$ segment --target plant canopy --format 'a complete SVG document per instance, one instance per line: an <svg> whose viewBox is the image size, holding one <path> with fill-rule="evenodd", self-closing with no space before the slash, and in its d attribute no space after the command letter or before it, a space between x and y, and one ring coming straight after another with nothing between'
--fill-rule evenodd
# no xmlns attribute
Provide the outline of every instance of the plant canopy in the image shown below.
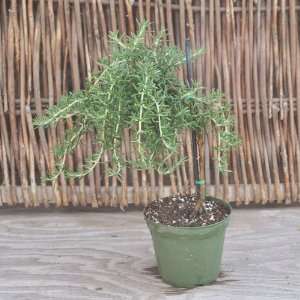
<svg viewBox="0 0 300 300"><path fill-rule="evenodd" d="M185 63L185 54L175 46L169 46L165 44L163 31L155 35L150 46L145 44L145 36L148 26L148 22L144 22L139 25L137 33L127 36L122 36L114 32L110 34L111 54L107 57L102 58L99 63L101 69L88 79L83 90L63 96L57 104L49 108L44 115L35 118L34 123L36 127L49 127L72 117L73 126L65 132L63 142L55 148L56 167L48 179L55 180L61 173L70 178L82 177L90 173L96 165L103 162L102 158L105 151L111 153L109 163L110 167L108 175L120 175L122 168L129 166L141 169L153 169L163 173L168 173L181 164L186 158L179 156L179 135L185 130L194 130L200 135L205 134L210 127L216 130L218 144L217 148L219 165L222 170L226 169L226 165L230 148L238 143L238 139L233 130L233 121L230 104L225 100L223 94L214 90L204 95L200 86L195 81L191 88L177 77L177 69ZM94 133L94 152L77 171L69 170L66 163L66 157L73 152L80 143L83 136L90 131ZM125 129L129 129L130 135L129 145L136 147L136 156L134 160L126 159L122 153L121 147ZM193 60L201 54L201 48L192 55Z"/></svg>

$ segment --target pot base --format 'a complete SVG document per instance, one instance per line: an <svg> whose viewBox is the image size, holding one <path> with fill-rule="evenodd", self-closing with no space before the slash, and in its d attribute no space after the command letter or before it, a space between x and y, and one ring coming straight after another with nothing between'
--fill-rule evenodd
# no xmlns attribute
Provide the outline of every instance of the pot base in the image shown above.
<svg viewBox="0 0 300 300"><path fill-rule="evenodd" d="M220 271L220 267L222 255L225 231L229 221L229 215L222 221L214 224L198 227L176 227L148 222L147 223L151 233L158 266L162 279L167 283L175 287L188 288L194 287L200 285L206 285L216 280ZM213 199L219 201L228 208L229 212L231 211L230 205L219 199Z"/></svg>

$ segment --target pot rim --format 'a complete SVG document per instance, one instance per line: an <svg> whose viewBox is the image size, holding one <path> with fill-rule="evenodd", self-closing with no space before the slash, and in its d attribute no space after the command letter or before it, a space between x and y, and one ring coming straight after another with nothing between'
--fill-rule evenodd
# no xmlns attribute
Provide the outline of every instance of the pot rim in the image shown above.
<svg viewBox="0 0 300 300"><path fill-rule="evenodd" d="M210 198L211 199L217 200L218 202L222 202L229 211L228 215L222 220L216 223L211 224L207 225L195 226L178 226L168 225L160 223L155 223L149 220L144 217L146 223L155 226L159 226L167 228L173 230L182 230L180 229L187 230L198 230L212 228L220 225L228 221L231 215L232 209L232 205L231 207L230 203L218 198L210 196L207 196L206 199ZM144 212L145 210L148 207L145 207ZM165 197L161 199L168 198L166 197Z"/></svg>

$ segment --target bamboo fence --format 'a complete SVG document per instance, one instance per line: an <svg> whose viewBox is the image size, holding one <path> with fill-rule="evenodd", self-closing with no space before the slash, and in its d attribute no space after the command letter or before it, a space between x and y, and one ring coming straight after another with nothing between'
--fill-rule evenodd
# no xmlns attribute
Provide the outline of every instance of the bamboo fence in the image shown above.
<svg viewBox="0 0 300 300"><path fill-rule="evenodd" d="M183 135L181 151L189 157L187 163L168 177L151 172L123 169L121 183L116 177L108 178L104 172L109 163L110 152L105 154L103 167L98 167L86 178L77 181L67 180L61 176L54 187L39 180L53 167L53 148L60 140L66 127L72 127L72 120L68 120L67 125L60 124L57 128L33 130L32 119L37 114L41 114L43 109L56 103L62 95L71 90L78 90L83 87L85 78L98 69L97 61L101 56L109 54L108 32L116 30L128 33L136 30L137 20L146 19L151 21L152 31L166 29L168 41L183 48L186 37L190 36L192 48L201 47L206 48L206 53L194 66L194 76L206 89L217 88L223 90L232 103L236 122L236 129L242 140L241 146L232 152L230 157L231 173L221 175L213 158L216 139L211 132L199 143L200 153L201 176L206 179L207 193L240 204L277 202L287 204L300 201L300 51L299 38L300 0L194 0L109 0L0 0L0 206L67 206L116 206L125 207L130 203L145 205L151 200L169 193L193 191L193 177L191 139L190 132ZM68 165L78 167L93 148L92 136L86 136L80 148L75 155L68 158ZM135 151L126 141L123 146L124 155L134 158ZM185 70L179 70L178 76L185 78Z"/></svg>

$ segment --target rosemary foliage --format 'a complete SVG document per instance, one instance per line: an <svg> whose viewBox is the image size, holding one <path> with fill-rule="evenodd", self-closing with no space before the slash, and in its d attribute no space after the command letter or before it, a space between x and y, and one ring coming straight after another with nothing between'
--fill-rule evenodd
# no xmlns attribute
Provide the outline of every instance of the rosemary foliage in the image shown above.
<svg viewBox="0 0 300 300"><path fill-rule="evenodd" d="M34 123L36 127L46 127L54 125L61 120L65 121L71 117L73 121L73 127L66 132L63 143L56 147L55 153L56 165L54 172L49 176L49 180L55 180L61 173L70 178L82 177L90 173L101 162L104 151L109 151L111 155L109 175L119 175L123 167L130 166L140 169L153 169L163 173L169 173L181 164L186 158L178 156L179 143L178 136L185 130L195 130L199 134L204 134L209 128L215 127L218 138L218 160L223 171L226 167L228 152L232 146L236 145L238 140L233 131L233 122L230 105L224 99L223 94L218 91L212 91L208 94L203 95L199 86L195 81L191 88L177 78L177 68L185 63L185 57L183 52L175 46L166 46L163 41L164 33L160 33L155 36L151 47L145 44L145 35L148 25L146 21L139 26L137 33L130 36L121 36L117 33L111 33L110 38L112 52L109 57L105 57L100 60L100 71L92 76L86 83L85 89L63 96L57 104L48 109L44 115L35 118ZM66 166L66 156L74 151L79 144L83 136L90 131L96 132L94 143L97 150L88 158L78 171L69 170ZM130 130L130 144L137 148L136 160L127 160L122 156L121 145L125 128ZM197 57L202 53L201 49L194 53L193 58Z"/></svg>

